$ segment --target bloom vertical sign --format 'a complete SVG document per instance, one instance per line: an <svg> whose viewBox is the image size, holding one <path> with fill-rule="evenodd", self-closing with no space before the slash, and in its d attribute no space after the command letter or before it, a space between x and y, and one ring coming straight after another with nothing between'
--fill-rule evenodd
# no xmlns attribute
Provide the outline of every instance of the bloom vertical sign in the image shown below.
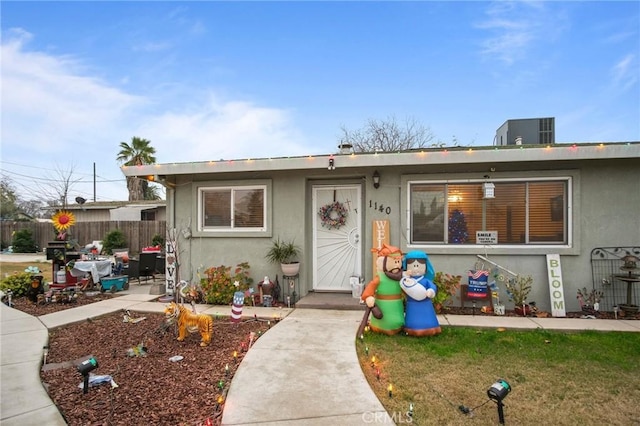
<svg viewBox="0 0 640 426"><path fill-rule="evenodd" d="M381 248L383 244L389 244L389 220L374 220L372 223L373 246L374 252L372 253L373 277L377 276L377 249Z"/></svg>
<svg viewBox="0 0 640 426"><path fill-rule="evenodd" d="M547 264L550 296L551 308L553 317L566 317L562 274L559 254L546 254Z"/></svg>

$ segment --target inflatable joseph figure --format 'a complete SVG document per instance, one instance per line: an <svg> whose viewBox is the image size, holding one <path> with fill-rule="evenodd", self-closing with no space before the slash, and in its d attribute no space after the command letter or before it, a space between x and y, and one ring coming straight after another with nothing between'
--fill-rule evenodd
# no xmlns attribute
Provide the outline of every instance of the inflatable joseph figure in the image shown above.
<svg viewBox="0 0 640 426"><path fill-rule="evenodd" d="M402 278L402 253L400 249L389 245L383 244L381 248L372 250L372 252L377 252L377 276L366 285L361 297L369 308L373 308L374 304L378 306L382 314L382 318L371 317L370 326L373 331L391 335L398 333L402 330L404 323L403 293L398 281Z"/></svg>

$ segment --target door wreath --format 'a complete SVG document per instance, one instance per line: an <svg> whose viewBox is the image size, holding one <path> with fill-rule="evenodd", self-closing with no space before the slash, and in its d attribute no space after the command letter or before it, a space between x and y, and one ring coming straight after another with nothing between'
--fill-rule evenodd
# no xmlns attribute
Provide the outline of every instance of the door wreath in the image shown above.
<svg viewBox="0 0 640 426"><path fill-rule="evenodd" d="M318 213L320 217L323 227L330 229L334 228L337 229L344 225L345 225L348 214L348 212L344 205L338 201L334 201L334 202L326 205L320 208Z"/></svg>

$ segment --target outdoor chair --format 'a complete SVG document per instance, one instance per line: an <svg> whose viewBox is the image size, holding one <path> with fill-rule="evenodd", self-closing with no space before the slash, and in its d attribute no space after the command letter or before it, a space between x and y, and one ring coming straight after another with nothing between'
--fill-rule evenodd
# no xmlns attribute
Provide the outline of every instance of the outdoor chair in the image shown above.
<svg viewBox="0 0 640 426"><path fill-rule="evenodd" d="M125 263L129 256L129 248L119 248L117 249L112 249L112 253L114 257L115 258L122 258Z"/></svg>
<svg viewBox="0 0 640 426"><path fill-rule="evenodd" d="M156 266L157 259L158 253L140 253L139 257L139 261L138 280L140 284L140 277L147 277L147 279L150 275L155 282Z"/></svg>
<svg viewBox="0 0 640 426"><path fill-rule="evenodd" d="M123 275L127 275L130 281L135 278L139 280L139 260L135 258L130 258L128 263L125 266L122 271Z"/></svg>

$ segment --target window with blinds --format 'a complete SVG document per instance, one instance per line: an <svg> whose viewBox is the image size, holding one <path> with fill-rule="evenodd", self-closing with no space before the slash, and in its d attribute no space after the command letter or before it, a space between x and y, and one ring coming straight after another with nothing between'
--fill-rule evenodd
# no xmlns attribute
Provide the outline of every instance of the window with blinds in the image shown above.
<svg viewBox="0 0 640 426"><path fill-rule="evenodd" d="M266 186L256 186L254 187L229 187L205 188L200 190L200 198L202 229L207 230L256 230L265 229L266 206L265 200Z"/></svg>
<svg viewBox="0 0 640 426"><path fill-rule="evenodd" d="M483 182L469 183L410 183L410 236L412 244L476 244L476 231L492 231L497 233L498 244L511 245L542 244L567 244L567 224L569 207L568 192L569 178L564 179L520 181L491 181L495 185L494 198L484 198Z"/></svg>

